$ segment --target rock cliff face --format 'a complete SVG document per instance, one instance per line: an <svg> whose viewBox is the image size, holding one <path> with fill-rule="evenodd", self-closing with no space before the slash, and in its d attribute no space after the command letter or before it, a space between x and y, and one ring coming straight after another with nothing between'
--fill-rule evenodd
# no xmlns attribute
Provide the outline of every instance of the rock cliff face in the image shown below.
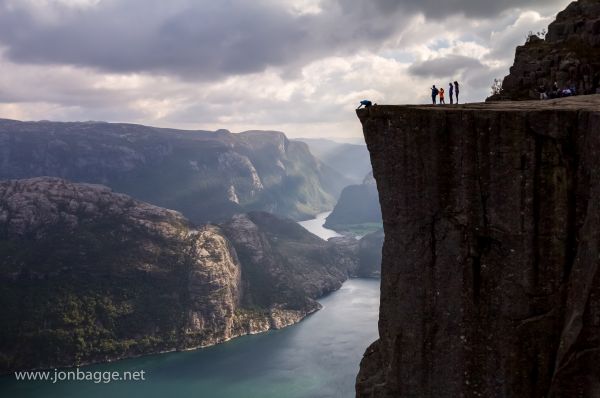
<svg viewBox="0 0 600 398"><path fill-rule="evenodd" d="M519 100L535 98L539 98L538 87L543 86L549 90L555 81L560 89L575 86L579 94L595 94L600 87L600 0L579 0L572 3L563 11L558 14L556 20L549 27L545 40L532 35L526 44L517 48L515 60L509 74L503 81L503 93L491 98L496 100L501 99Z"/></svg>
<svg viewBox="0 0 600 398"><path fill-rule="evenodd" d="M326 219L325 227L341 232L358 232L358 235L362 235L367 232L377 230L381 228L381 212L376 184L371 171L363 180L362 184L358 185L351 185L344 188L339 199L330 215Z"/></svg>
<svg viewBox="0 0 600 398"><path fill-rule="evenodd" d="M346 183L343 177L313 157L305 143L289 140L280 132L252 131L236 134L221 130L215 132L162 129L140 125L94 122L79 123L27 122L0 119L0 179L14 179L44 176L54 176L77 182L98 183L156 205L176 210L195 223L218 222L228 219L235 213L256 210L267 211L283 216L302 220L330 208Z"/></svg>
<svg viewBox="0 0 600 398"><path fill-rule="evenodd" d="M287 309L319 309L319 305L314 299L339 288L349 275L354 273L358 266L358 261L343 246L325 241L309 233L297 223L288 219L282 219L265 212L254 212L249 214L237 215L228 222L220 225L234 246L243 265L243 294L242 305L251 308L264 308L276 303L286 303Z"/></svg>
<svg viewBox="0 0 600 398"><path fill-rule="evenodd" d="M445 107L417 106L378 106L357 112L362 124L380 194L385 234L383 253L379 330L380 338L366 351L357 380L357 397L599 397L600 389L600 201L600 96L584 96L558 100L511 103L506 102Z"/></svg>
<svg viewBox="0 0 600 398"><path fill-rule="evenodd" d="M347 251L315 237L293 222L260 213L237 217L222 228L215 226L194 227L179 213L144 203L100 185L76 184L58 178L45 177L0 182L0 301L3 305L0 315L0 373L27 368L47 368L102 361L157 352L189 349L218 343L243 334L256 333L293 324L319 308L316 298L339 287L356 266L355 261Z"/></svg>

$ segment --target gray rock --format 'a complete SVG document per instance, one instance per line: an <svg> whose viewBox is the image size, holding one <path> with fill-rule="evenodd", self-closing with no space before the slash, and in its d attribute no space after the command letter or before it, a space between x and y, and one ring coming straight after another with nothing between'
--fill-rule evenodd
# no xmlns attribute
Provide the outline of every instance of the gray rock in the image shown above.
<svg viewBox="0 0 600 398"><path fill-rule="evenodd" d="M600 277L598 270L600 251L600 95L546 101L504 102L446 107L416 106L379 106L357 112L362 123L381 200L385 234L383 251L379 339L365 353L357 380L357 397L598 397L600 390Z"/></svg>
<svg viewBox="0 0 600 398"><path fill-rule="evenodd" d="M600 0L581 0L573 2L563 11L558 14L556 20L548 28L548 32L544 40L533 35L526 44L517 48L514 64L510 70L510 74L504 78L502 94L492 96L488 100L498 100L502 99L519 100L539 98L538 87L543 86L549 91L555 81L560 89L567 88L574 86L579 94L594 94L600 86Z"/></svg>

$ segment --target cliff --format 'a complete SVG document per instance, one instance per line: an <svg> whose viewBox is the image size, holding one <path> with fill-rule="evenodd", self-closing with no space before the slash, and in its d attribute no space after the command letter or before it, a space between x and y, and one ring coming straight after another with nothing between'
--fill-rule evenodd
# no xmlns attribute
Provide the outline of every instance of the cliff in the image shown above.
<svg viewBox="0 0 600 398"><path fill-rule="evenodd" d="M331 229L348 234L363 235L381 228L381 211L379 203L377 187L371 171L363 180L362 184L356 185L350 185L344 188L333 210L326 219L324 226Z"/></svg>
<svg viewBox="0 0 600 398"><path fill-rule="evenodd" d="M237 213L256 210L269 212L296 219L305 219L332 208L347 180L312 156L306 143L288 140L283 133L270 131L252 131L236 134L221 129L215 132L166 129L132 124L93 122L24 122L0 119L0 179L19 179L43 176L61 177L76 182L98 183L155 205L177 210L194 223L221 222Z"/></svg>
<svg viewBox="0 0 600 398"><path fill-rule="evenodd" d="M340 247L317 238L292 221L261 213L237 216L227 225L195 227L179 213L142 202L99 185L71 183L56 177L0 181L0 301L3 306L0 315L0 374L17 369L70 366L166 351L190 349L214 344L245 334L291 325L321 307L314 299L337 288L358 265L351 254Z"/></svg>
<svg viewBox="0 0 600 398"><path fill-rule="evenodd" d="M503 79L502 93L491 98L495 100L504 99L519 100L539 98L538 87L543 86L549 90L555 81L560 89L574 86L579 94L595 94L600 88L600 0L579 0L573 2L563 11L558 14L555 21L549 25L545 38L530 36L526 44L517 48L514 63L510 70L510 74Z"/></svg>
<svg viewBox="0 0 600 398"><path fill-rule="evenodd" d="M600 395L600 244L600 96L582 96L550 101L505 102L444 107L418 106L377 106L356 112L362 123L380 196L385 235L383 252L379 338L365 353L357 380L357 397L596 397Z"/></svg>

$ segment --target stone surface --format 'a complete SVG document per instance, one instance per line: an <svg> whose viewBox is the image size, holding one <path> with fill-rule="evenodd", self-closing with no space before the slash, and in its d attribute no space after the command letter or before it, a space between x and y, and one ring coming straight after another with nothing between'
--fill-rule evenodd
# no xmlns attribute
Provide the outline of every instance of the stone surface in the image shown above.
<svg viewBox="0 0 600 398"><path fill-rule="evenodd" d="M543 86L549 90L555 81L560 89L575 86L579 94L595 94L600 87L600 0L580 0L571 3L566 9L558 14L556 20L548 28L548 32L544 40L533 35L529 38L526 44L517 48L514 64L511 68L510 73L503 81L503 91L501 95L492 96L493 100L503 99L518 100L539 98L538 87Z"/></svg>
<svg viewBox="0 0 600 398"><path fill-rule="evenodd" d="M598 271L600 246L600 96L583 96L547 101L502 102L451 107L413 106L379 106L357 111L371 156L381 200L385 234L383 253L379 339L366 351L357 380L357 397L600 397L600 275Z"/></svg>

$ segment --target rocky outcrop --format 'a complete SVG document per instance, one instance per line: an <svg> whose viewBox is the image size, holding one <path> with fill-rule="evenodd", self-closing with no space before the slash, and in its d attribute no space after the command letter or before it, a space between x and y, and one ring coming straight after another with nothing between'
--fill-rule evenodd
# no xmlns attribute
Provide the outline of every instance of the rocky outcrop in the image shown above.
<svg viewBox="0 0 600 398"><path fill-rule="evenodd" d="M43 176L54 176L77 182L98 183L156 205L179 211L195 223L220 222L239 212L261 210L296 219L305 219L331 208L346 182L342 176L312 156L306 144L288 140L282 132L252 131L236 134L221 130L215 132L163 129L139 125L96 122L75 123L37 122L24 122L0 119L0 179L16 179Z"/></svg>
<svg viewBox="0 0 600 398"><path fill-rule="evenodd" d="M341 194L339 199L334 208L327 218L324 227L348 234L363 235L381 228L381 212L378 193L376 183L371 171L364 179L361 185L352 185L345 187Z"/></svg>
<svg viewBox="0 0 600 398"><path fill-rule="evenodd" d="M359 247L358 249L359 267L356 274L361 277L380 277L381 272L382 250L384 239L384 233L383 228L374 232L368 234L361 238L358 243Z"/></svg>
<svg viewBox="0 0 600 398"><path fill-rule="evenodd" d="M294 222L259 213L235 218L223 228L215 226L194 227L179 213L142 202L99 185L73 183L57 178L44 177L22 180L0 181L0 298L3 308L0 314L0 374L17 369L70 366L166 351L190 349L215 344L244 334L261 332L295 323L319 308L316 298L339 287L355 264L355 260L343 249L314 237Z"/></svg>
<svg viewBox="0 0 600 398"><path fill-rule="evenodd" d="M310 233L293 220L279 218L268 213L253 212L235 216L221 227L232 242L244 267L243 278L243 286L244 294L242 304L247 307L268 307L274 303L285 303L287 308L292 310L309 308L315 310L321 307L314 299L339 288L349 275L354 273L358 266L357 259L341 245L325 241Z"/></svg>
<svg viewBox="0 0 600 398"><path fill-rule="evenodd" d="M600 395L600 227L600 96L583 96L557 100L463 105L454 107L408 106L378 106L358 111L371 158L381 201L385 235L383 252L379 330L380 338L366 351L357 380L357 397L596 397Z"/></svg>
<svg viewBox="0 0 600 398"><path fill-rule="evenodd" d="M514 65L510 68L510 74L503 80L502 93L489 98L493 100L505 99L516 100L539 98L538 88L542 86L549 91L555 81L560 89L574 86L579 94L595 94L600 88L600 0L579 0L572 3L563 11L558 14L555 22L549 25L545 40L534 35L530 36L526 44L517 48Z"/></svg>

